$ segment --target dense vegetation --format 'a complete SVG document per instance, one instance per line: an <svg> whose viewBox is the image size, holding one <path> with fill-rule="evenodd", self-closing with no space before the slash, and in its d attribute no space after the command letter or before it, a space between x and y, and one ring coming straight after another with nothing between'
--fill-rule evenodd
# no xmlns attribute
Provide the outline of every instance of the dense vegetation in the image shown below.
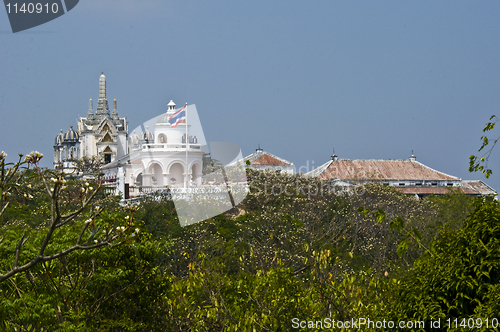
<svg viewBox="0 0 500 332"><path fill-rule="evenodd" d="M73 246L77 237L88 239L86 247L37 264L0 282L0 329L7 331L288 331L293 329L293 319L315 321L327 318L345 321L364 317L373 320L426 320L441 318L492 318L498 315L500 264L500 215L498 201L488 198L471 199L457 192L441 197L431 197L419 200L405 195L391 187L370 184L348 191L314 179L273 173L249 172L252 193L238 207L214 218L183 228L179 226L173 202L152 198L130 208L120 206L115 198L104 195L101 188L76 217L55 231L46 250L50 255ZM54 200L41 178L54 174L29 170L13 184L2 202L10 202L1 216L0 273L10 271L19 251L19 266L35 257L50 225ZM59 199L67 211L78 209L88 190L100 188L98 182L75 180L67 178ZM90 247L106 240L117 228L121 237L103 246ZM366 327L358 327L359 331L374 330ZM5 180L2 193L9 188Z"/></svg>

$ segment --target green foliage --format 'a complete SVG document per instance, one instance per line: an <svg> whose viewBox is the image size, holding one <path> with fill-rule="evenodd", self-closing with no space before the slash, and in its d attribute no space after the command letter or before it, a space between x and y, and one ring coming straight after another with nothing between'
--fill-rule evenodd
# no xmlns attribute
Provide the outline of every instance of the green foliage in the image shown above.
<svg viewBox="0 0 500 332"><path fill-rule="evenodd" d="M469 156L469 172L474 172L481 171L487 179L492 175L493 171L488 167L488 161L493 149L497 143L500 139L498 136L493 142L488 150L480 157L473 155ZM499 119L496 115L490 116L490 118L483 131L484 132L490 131L494 129L496 124ZM480 152L487 147L490 143L490 139L485 135L481 136L482 144L478 151Z"/></svg>
<svg viewBox="0 0 500 332"><path fill-rule="evenodd" d="M489 197L476 199L473 204L474 210L467 219L463 228L456 230L447 229L433 244L432 249L433 255L426 255L417 261L408 276L402 279L397 289L393 309L394 316L401 318L418 318L424 320L440 318L478 318L495 317L493 313L498 307L498 286L500 282L500 207L498 201Z"/></svg>
<svg viewBox="0 0 500 332"><path fill-rule="evenodd" d="M151 326L155 326L153 315L144 315L150 307L150 301L160 293L169 290L169 277L163 274L155 264L156 258L166 247L157 242L151 242L147 234L142 233L136 243L108 250L98 249L74 252L59 259L42 263L24 274L19 274L0 285L0 324L2 331L29 330L29 326L35 327L35 330L66 331L140 331L147 323ZM64 245L65 239L57 239ZM156 326L159 330L162 326Z"/></svg>
<svg viewBox="0 0 500 332"><path fill-rule="evenodd" d="M393 188L372 184L358 187L356 192L332 187L330 183L301 176L248 170L251 193L238 207L211 219L186 227L180 227L173 202L154 197L128 209L120 206L115 198L96 192L91 203L75 218L62 227L55 229L45 252L52 255L72 246L84 228L84 237L89 244L99 243L110 234L120 234L120 247L103 246L70 253L33 266L0 284L0 330L12 331L288 331L292 329L292 319L319 320L327 318L347 320L351 318L368 317L373 320L416 315L409 307L419 312L418 304L438 308L432 301L431 290L424 290L425 279L414 279L413 273L402 279L398 276L416 261L414 269L431 280L426 286L434 287L432 276L419 271L433 266L435 276L440 276L448 253L459 248L459 243L445 244L457 240L464 218L474 209L476 217L468 218L465 228L492 217L494 213L476 214L479 205L472 206L469 199L458 194L419 200L407 196ZM6 225L0 245L0 267L11 267L17 246L25 240L18 261L24 263L38 253L51 216L53 202L37 172L29 173L20 178L10 198L12 203L5 210ZM500 290L493 282L497 249L478 251L481 247L478 241L464 266L471 263L474 256L481 263L476 272L478 288L487 283L481 303L476 303L473 315L494 315ZM81 206L81 199L93 193L98 184L66 178L58 198L62 213L70 213ZM480 238L488 249L498 236L492 233L489 241L477 231L466 239ZM457 257L453 266L458 272L460 261ZM435 257L424 253L427 246ZM406 294L411 302L404 303Z"/></svg>

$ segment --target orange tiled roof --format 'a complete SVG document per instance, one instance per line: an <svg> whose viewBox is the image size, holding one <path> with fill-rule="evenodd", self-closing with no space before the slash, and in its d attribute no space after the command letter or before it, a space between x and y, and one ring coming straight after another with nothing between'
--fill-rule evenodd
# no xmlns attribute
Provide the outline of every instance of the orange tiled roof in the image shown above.
<svg viewBox="0 0 500 332"><path fill-rule="evenodd" d="M336 161L331 161L323 166L318 172L314 172L313 176L317 176L322 179L331 179L354 180L366 181L389 180L420 180L424 181L441 180L459 180L461 179L435 170L416 161L404 160L367 160L345 159L341 159Z"/></svg>
<svg viewBox="0 0 500 332"><path fill-rule="evenodd" d="M281 159L281 160L264 152L261 156L251 161L251 165L290 165L290 163L286 162L285 161Z"/></svg>

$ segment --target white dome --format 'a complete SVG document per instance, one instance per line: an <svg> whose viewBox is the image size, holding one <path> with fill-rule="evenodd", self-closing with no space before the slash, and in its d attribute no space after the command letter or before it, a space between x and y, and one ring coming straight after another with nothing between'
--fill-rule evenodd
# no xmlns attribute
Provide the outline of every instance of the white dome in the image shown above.
<svg viewBox="0 0 500 332"><path fill-rule="evenodd" d="M76 142L79 140L79 136L77 132L74 129L73 131L73 126L70 126L70 130L67 131L64 136L64 141L67 142Z"/></svg>
<svg viewBox="0 0 500 332"><path fill-rule="evenodd" d="M64 137L63 130L61 129L59 134L56 136L55 141L55 145L62 145L62 144L64 141Z"/></svg>
<svg viewBox="0 0 500 332"><path fill-rule="evenodd" d="M167 114L169 113L165 113L161 115L158 119L156 123L157 124L169 124L168 120L170 116L170 115Z"/></svg>

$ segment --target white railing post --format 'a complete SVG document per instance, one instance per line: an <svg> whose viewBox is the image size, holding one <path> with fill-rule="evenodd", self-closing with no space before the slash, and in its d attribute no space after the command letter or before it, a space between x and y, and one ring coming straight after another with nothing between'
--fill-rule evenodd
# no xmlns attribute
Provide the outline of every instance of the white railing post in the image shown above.
<svg viewBox="0 0 500 332"><path fill-rule="evenodd" d="M118 170L117 176L116 179L117 183L115 189L115 194L121 196L123 200L125 197L125 174L122 166Z"/></svg>

